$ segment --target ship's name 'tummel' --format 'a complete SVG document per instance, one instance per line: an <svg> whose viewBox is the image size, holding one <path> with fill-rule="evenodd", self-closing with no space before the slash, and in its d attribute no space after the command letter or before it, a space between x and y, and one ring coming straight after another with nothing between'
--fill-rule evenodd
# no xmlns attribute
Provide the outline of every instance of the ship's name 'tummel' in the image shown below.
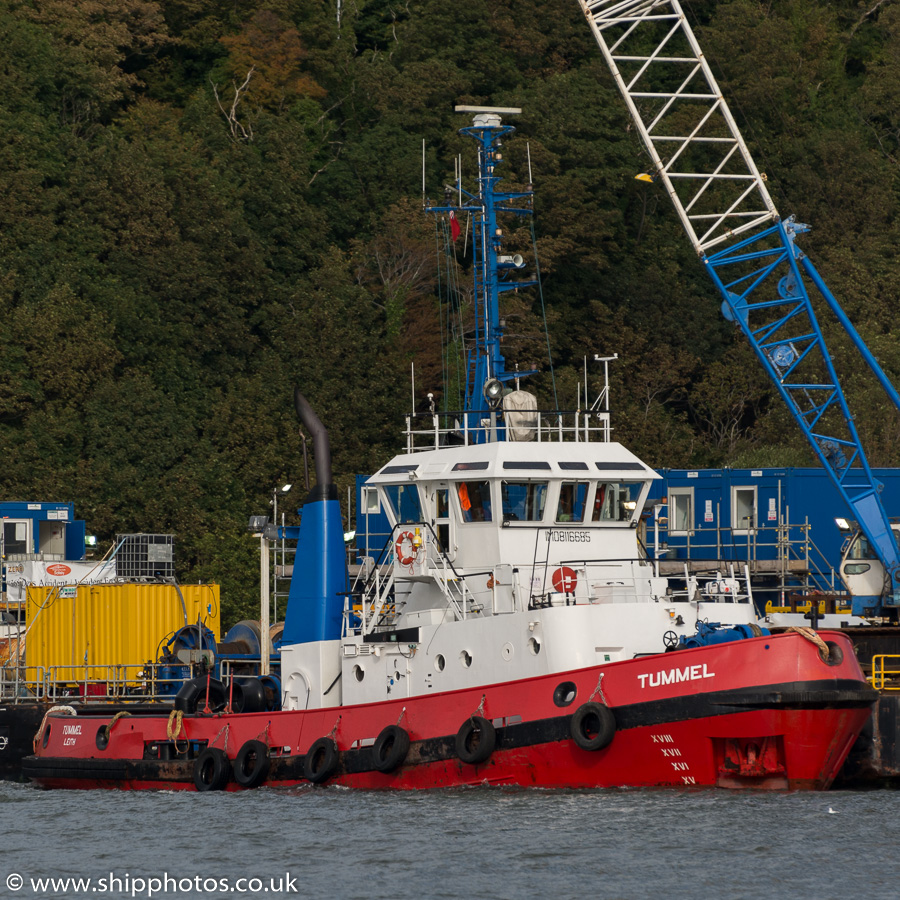
<svg viewBox="0 0 900 900"><path fill-rule="evenodd" d="M654 687L688 681L715 677L715 673L709 673L705 663L682 668L653 673L641 674L637 675L641 688Z"/></svg>

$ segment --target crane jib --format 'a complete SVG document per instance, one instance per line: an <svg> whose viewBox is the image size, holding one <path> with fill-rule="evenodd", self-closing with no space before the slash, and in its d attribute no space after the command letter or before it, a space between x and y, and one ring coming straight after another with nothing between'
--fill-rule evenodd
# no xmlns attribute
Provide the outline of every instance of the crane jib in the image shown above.
<svg viewBox="0 0 900 900"><path fill-rule="evenodd" d="M791 219L782 220L766 188L767 176L758 170L678 0L578 0L635 124L651 162L650 172L635 176L641 181L661 184L673 202L684 229L722 297L723 314L741 329L822 465L827 470L887 573L881 598L854 598L853 612L879 614L885 606L896 619L900 610L900 552L852 415L811 301L807 281L822 296L898 411L900 396L810 261L795 244L796 235L809 229Z"/></svg>

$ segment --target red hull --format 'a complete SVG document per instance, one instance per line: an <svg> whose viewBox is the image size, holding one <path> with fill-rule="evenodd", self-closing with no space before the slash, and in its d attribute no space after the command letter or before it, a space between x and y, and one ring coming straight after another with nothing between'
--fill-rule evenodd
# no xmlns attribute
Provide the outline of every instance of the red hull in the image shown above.
<svg viewBox="0 0 900 900"><path fill-rule="evenodd" d="M106 748L98 749L96 736L110 718L51 716L35 755L25 760L24 773L47 788L195 789L195 770L204 748L216 748L228 772L214 773L225 790L241 789L230 777L230 764L249 741L261 741L268 752L264 784L295 785L307 782L306 756L316 741L323 738L338 751L324 753L324 782L360 788L418 789L478 784L501 784L555 788L631 786L716 786L734 788L825 789L831 784L870 713L875 694L864 680L848 639L838 633L821 633L832 648L831 660L824 662L814 644L793 633L653 656L521 681L366 705L293 712L187 715L174 743L168 735L169 715L131 716L114 721ZM582 749L573 738L573 715L587 702L609 707L612 738L603 749ZM458 734L476 716L484 716L497 730L484 762L462 762ZM378 771L372 745L384 728L399 725L410 740L409 750L394 772ZM592 741L590 727L581 735L582 743Z"/></svg>

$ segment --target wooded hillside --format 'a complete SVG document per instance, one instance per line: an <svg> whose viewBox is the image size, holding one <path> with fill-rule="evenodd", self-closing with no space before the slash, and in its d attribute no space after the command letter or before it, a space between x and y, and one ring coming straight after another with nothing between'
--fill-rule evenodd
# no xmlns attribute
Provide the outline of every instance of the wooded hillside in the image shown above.
<svg viewBox="0 0 900 900"><path fill-rule="evenodd" d="M244 533L248 515L267 512L275 485L296 485L283 506L293 511L302 499L302 446L290 396L298 384L330 428L335 468L345 492L355 472L370 472L398 449L412 361L419 389L441 391L435 224L421 209L421 145L426 140L428 189L437 200L458 153L471 154L454 103L522 107L504 175L524 183L527 139L537 193L535 227L560 405L573 408L584 354L620 354L611 371L614 435L655 466L804 465L812 458L749 350L719 313L720 303L661 189L633 179L648 164L576 0L157 0L1 0L0 5L0 434L0 497L70 501L106 545L118 531L175 532L180 577L222 582L225 620L239 618L257 605L257 545ZM900 383L900 348L894 334L900 271L895 249L900 243L900 4L889 0L696 0L684 4L780 210L814 227L802 244L893 379ZM839 335L830 339L873 464L897 464L898 422ZM537 291L510 308L514 352L543 370L538 382L546 391L548 362Z"/></svg>

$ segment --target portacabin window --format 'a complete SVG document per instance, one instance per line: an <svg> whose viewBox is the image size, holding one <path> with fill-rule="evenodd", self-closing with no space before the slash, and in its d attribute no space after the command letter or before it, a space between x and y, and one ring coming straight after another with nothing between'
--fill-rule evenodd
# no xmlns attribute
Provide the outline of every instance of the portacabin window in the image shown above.
<svg viewBox="0 0 900 900"><path fill-rule="evenodd" d="M457 483L456 490L463 522L489 522L493 521L490 487L490 483L486 481L467 481Z"/></svg>
<svg viewBox="0 0 900 900"><path fill-rule="evenodd" d="M668 495L668 513L669 517L668 528L670 534L686 534L692 531L694 527L694 505L693 488L671 488Z"/></svg>
<svg viewBox="0 0 900 900"><path fill-rule="evenodd" d="M548 489L548 482L523 482L503 481L501 487L501 493L503 516L503 522L518 521L539 521L543 519Z"/></svg>
<svg viewBox="0 0 900 900"><path fill-rule="evenodd" d="M746 533L757 526L757 490L755 486L732 486L732 528L735 533Z"/></svg>

